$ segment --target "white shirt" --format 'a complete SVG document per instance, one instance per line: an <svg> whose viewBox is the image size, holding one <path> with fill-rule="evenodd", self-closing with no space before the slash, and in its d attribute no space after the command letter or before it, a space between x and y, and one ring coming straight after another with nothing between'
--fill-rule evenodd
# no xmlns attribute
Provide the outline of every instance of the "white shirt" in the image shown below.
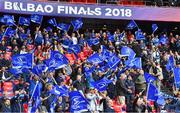
<svg viewBox="0 0 180 113"><path fill-rule="evenodd" d="M72 37L73 45L76 45L78 42L77 37Z"/></svg>

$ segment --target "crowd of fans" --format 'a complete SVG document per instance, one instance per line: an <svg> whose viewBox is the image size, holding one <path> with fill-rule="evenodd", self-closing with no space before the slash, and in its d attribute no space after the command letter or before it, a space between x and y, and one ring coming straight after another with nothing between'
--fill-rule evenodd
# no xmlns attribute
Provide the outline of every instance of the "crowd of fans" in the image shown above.
<svg viewBox="0 0 180 113"><path fill-rule="evenodd" d="M32 102L29 102L37 82L37 80L41 91L41 105L38 107L37 112L51 112L51 103L54 102L54 112L69 112L70 106L70 101L68 96L58 96L48 93L56 83L60 86L66 86L71 91L76 90L81 92L85 96L89 103L89 111L93 113L98 112L114 112L118 113L133 112L159 112L164 109L168 112L180 112L180 100L174 100L170 98L166 99L165 105L159 105L155 102L151 101L147 101L146 97L147 85L146 81L144 77L144 72L147 72L158 78L153 84L154 84L162 91L180 99L180 91L174 85L173 71L166 71L166 66L169 56L172 55L175 60L175 66L180 68L180 38L179 34L168 33L164 32L159 34L144 33L145 37L145 40L136 40L134 34L131 30L124 30L122 31L118 29L110 33L115 35L115 41L113 42L109 41L107 35L110 32L106 29L100 30L92 30L88 29L83 32L76 31L71 34L55 28L49 30L37 26L35 30L31 29L26 39L23 39L20 34L29 31L29 28L24 26L17 26L17 30L16 35L9 37L4 36L0 44L0 73L1 87L0 112L27 112L31 107ZM50 50L58 51L66 56L75 54L73 53L68 53L67 49L63 44L70 41L73 45L79 44L81 47L81 51L78 56L78 59L73 60L69 59L69 63L66 67L50 72L45 72L39 76L33 74L30 69L30 73L23 73L16 75L11 74L8 70L11 68L11 57L17 54L34 53L34 65L40 64L50 57ZM117 69L113 70L108 69L104 72L98 69L102 66L97 64L89 79L84 75L85 71L85 68L89 68L93 65L87 62L87 58L95 52L100 53L102 44L110 51L114 53L120 57L122 62L119 64ZM121 73L120 78L117 73L122 70L125 66L124 62L127 58L122 56L120 50L122 46L127 46L131 48L135 51L137 57L142 57L142 69L138 69L130 68ZM97 81L103 78L105 76L114 81L108 85L106 91L100 92L89 84L90 79ZM96 45L89 46L86 41L91 37L99 39L99 43ZM159 37L162 35L169 38L167 44L158 43ZM4 33L7 27L6 25L1 24L0 35ZM123 32L125 32L125 36L122 41L117 37ZM13 89L6 89L9 91L5 91L6 86L11 85ZM56 97L56 101L54 101Z"/></svg>

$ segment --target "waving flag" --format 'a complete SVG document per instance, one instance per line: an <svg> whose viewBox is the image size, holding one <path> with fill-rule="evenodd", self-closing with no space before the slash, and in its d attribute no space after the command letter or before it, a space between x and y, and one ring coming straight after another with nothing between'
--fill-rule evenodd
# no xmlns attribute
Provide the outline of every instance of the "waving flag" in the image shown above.
<svg viewBox="0 0 180 113"><path fill-rule="evenodd" d="M53 70L65 67L68 63L68 59L62 54L58 51L51 51L51 56L49 60L48 58L45 62L49 69L47 70L52 69Z"/></svg>
<svg viewBox="0 0 180 113"><path fill-rule="evenodd" d="M81 18L79 18L79 19L71 21L72 26L73 24L74 30L75 31L76 31L81 28L82 28L83 23Z"/></svg>
<svg viewBox="0 0 180 113"><path fill-rule="evenodd" d="M164 45L166 45L168 42L168 38L164 36L161 36L159 40L159 44L160 43Z"/></svg>
<svg viewBox="0 0 180 113"><path fill-rule="evenodd" d="M158 28L157 24L152 24L152 32L154 33Z"/></svg>
<svg viewBox="0 0 180 113"><path fill-rule="evenodd" d="M32 74L33 73L37 75L43 74L42 73L47 71L48 67L44 64L39 64L35 66L34 66L32 70Z"/></svg>
<svg viewBox="0 0 180 113"><path fill-rule="evenodd" d="M173 69L174 73L174 79L176 87L176 88L180 88L180 68L175 68Z"/></svg>
<svg viewBox="0 0 180 113"><path fill-rule="evenodd" d="M15 30L10 27L6 28L6 30L4 34L4 36L6 36L10 37L15 35L16 34L16 30Z"/></svg>
<svg viewBox="0 0 180 113"><path fill-rule="evenodd" d="M122 40L123 40L126 34L124 33L126 32L122 32L119 36L119 39Z"/></svg>
<svg viewBox="0 0 180 113"><path fill-rule="evenodd" d="M107 63L110 68L113 68L117 67L117 66L120 62L121 61L119 57L118 58L115 54L109 58Z"/></svg>
<svg viewBox="0 0 180 113"><path fill-rule="evenodd" d="M55 18L53 18L49 20L48 21L49 24L54 26L55 28L57 25L57 23Z"/></svg>
<svg viewBox="0 0 180 113"><path fill-rule="evenodd" d="M70 101L70 112L74 113L75 112L79 112L88 111L88 102L82 94L78 91L73 91L69 93Z"/></svg>
<svg viewBox="0 0 180 113"><path fill-rule="evenodd" d="M126 66L130 67L139 68L137 69L142 69L142 64L141 59L142 58L138 57L136 58L135 58L131 60L131 59L126 61L126 63L125 61Z"/></svg>
<svg viewBox="0 0 180 113"><path fill-rule="evenodd" d="M147 100L154 101L156 101L158 98L158 90L153 84L149 83L147 93Z"/></svg>
<svg viewBox="0 0 180 113"><path fill-rule="evenodd" d="M20 17L19 18L19 25L23 25L28 26L30 25L30 18Z"/></svg>
<svg viewBox="0 0 180 113"><path fill-rule="evenodd" d="M87 44L90 46L99 44L99 38L91 38L87 40Z"/></svg>
<svg viewBox="0 0 180 113"><path fill-rule="evenodd" d="M0 18L0 22L1 22L9 26L11 26L15 25L16 27L16 24L14 22L14 16L10 15L2 15L4 16Z"/></svg>
<svg viewBox="0 0 180 113"><path fill-rule="evenodd" d="M168 60L168 63L166 65L166 69L169 71L173 70L174 66L174 57L172 56L170 56Z"/></svg>
<svg viewBox="0 0 180 113"><path fill-rule="evenodd" d="M86 60L91 63L96 64L103 62L103 61L99 55L100 54L96 53L92 55Z"/></svg>
<svg viewBox="0 0 180 113"><path fill-rule="evenodd" d="M52 31L52 28L48 26L48 27L45 28L46 32L48 32Z"/></svg>
<svg viewBox="0 0 180 113"><path fill-rule="evenodd" d="M115 36L113 35L109 35L108 38L109 41L114 42L115 42Z"/></svg>
<svg viewBox="0 0 180 113"><path fill-rule="evenodd" d="M58 61L62 61L64 64L68 64L68 60L65 55L62 54L58 51L51 51L51 56L49 57L53 58Z"/></svg>
<svg viewBox="0 0 180 113"><path fill-rule="evenodd" d="M136 41L137 40L145 40L145 37L143 33L139 28L138 31L135 32Z"/></svg>
<svg viewBox="0 0 180 113"><path fill-rule="evenodd" d="M57 25L57 29L58 27L59 29L67 32L68 30L69 32L70 25L69 24L61 23Z"/></svg>
<svg viewBox="0 0 180 113"><path fill-rule="evenodd" d="M135 21L133 20L131 20L127 26L127 29L133 29L137 27L138 27Z"/></svg>
<svg viewBox="0 0 180 113"><path fill-rule="evenodd" d="M0 43L2 41L3 37L4 36L0 34Z"/></svg>
<svg viewBox="0 0 180 113"><path fill-rule="evenodd" d="M158 99L156 100L157 104L164 106L166 104L165 99L166 98L162 95L158 95Z"/></svg>
<svg viewBox="0 0 180 113"><path fill-rule="evenodd" d="M32 16L31 14L31 21L35 23L40 24L42 23L43 17L42 15L33 14Z"/></svg>
<svg viewBox="0 0 180 113"><path fill-rule="evenodd" d="M104 45L101 45L101 55L100 55L103 60L107 61L109 57L110 59L112 55L113 57L113 54L109 51L107 49Z"/></svg>
<svg viewBox="0 0 180 113"><path fill-rule="evenodd" d="M33 55L31 54L19 54L12 56L12 64L13 68L32 68L33 64Z"/></svg>
<svg viewBox="0 0 180 113"><path fill-rule="evenodd" d="M41 95L39 85L39 83L35 89L34 94L32 96L32 100L33 98L34 102L33 106L31 110L31 113L36 113L36 111L41 104L40 93Z"/></svg>
<svg viewBox="0 0 180 113"><path fill-rule="evenodd" d="M69 92L68 88L65 86L61 86L55 85L50 92L50 93L55 95L58 96L68 96L68 92Z"/></svg>
<svg viewBox="0 0 180 113"><path fill-rule="evenodd" d="M144 77L146 81L146 83L150 83L155 81L156 79L157 81L157 77L155 77L152 75L146 72L144 73Z"/></svg>
<svg viewBox="0 0 180 113"><path fill-rule="evenodd" d="M112 82L112 80L108 80L108 79L104 77L105 78L103 78L100 80L93 83L91 83L93 87L97 89L97 90L101 92L106 90L108 85L108 84Z"/></svg>
<svg viewBox="0 0 180 113"><path fill-rule="evenodd" d="M123 46L121 49L121 55L128 56L128 59L133 59L135 57L136 53L130 48L126 46Z"/></svg>
<svg viewBox="0 0 180 113"><path fill-rule="evenodd" d="M80 53L81 51L81 47L77 44L78 45L73 45L69 46L69 50L70 49L76 54Z"/></svg>

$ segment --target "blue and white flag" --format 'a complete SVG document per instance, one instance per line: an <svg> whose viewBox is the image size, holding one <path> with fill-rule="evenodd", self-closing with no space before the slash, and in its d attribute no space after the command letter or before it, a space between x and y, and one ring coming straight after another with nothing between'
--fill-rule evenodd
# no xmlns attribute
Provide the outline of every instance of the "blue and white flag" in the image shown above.
<svg viewBox="0 0 180 113"><path fill-rule="evenodd" d="M176 88L180 88L180 68L177 67L173 69L174 73L174 79Z"/></svg>
<svg viewBox="0 0 180 113"><path fill-rule="evenodd" d="M168 42L168 37L166 37L162 35L159 40L159 44L161 44L166 45Z"/></svg>
<svg viewBox="0 0 180 113"><path fill-rule="evenodd" d="M137 27L138 27L135 21L133 20L131 20L127 26L127 29L133 29Z"/></svg>
<svg viewBox="0 0 180 113"><path fill-rule="evenodd" d="M21 39L23 40L27 39L28 35L28 34L21 33L20 36Z"/></svg>
<svg viewBox="0 0 180 113"><path fill-rule="evenodd" d="M66 31L69 31L70 25L70 24L61 23L57 25L57 28L61 30L68 32Z"/></svg>
<svg viewBox="0 0 180 113"><path fill-rule="evenodd" d="M74 113L75 112L79 112L88 111L88 102L82 94L78 91L73 91L69 93L70 101L70 112Z"/></svg>
<svg viewBox="0 0 180 113"><path fill-rule="evenodd" d="M120 40L120 41L124 39L125 35L126 35L125 32L123 32L118 36Z"/></svg>
<svg viewBox="0 0 180 113"><path fill-rule="evenodd" d="M174 57L172 56L170 56L166 65L166 70L168 71L172 71L174 67Z"/></svg>
<svg viewBox="0 0 180 113"><path fill-rule="evenodd" d="M154 33L158 28L157 24L152 24L152 32Z"/></svg>
<svg viewBox="0 0 180 113"><path fill-rule="evenodd" d="M0 43L2 41L3 37L4 36L0 34Z"/></svg>
<svg viewBox="0 0 180 113"><path fill-rule="evenodd" d="M103 45L101 45L101 54L100 55L103 60L106 61L110 58L112 57L110 56L114 56L112 55L114 54L107 50L107 48Z"/></svg>
<svg viewBox="0 0 180 113"><path fill-rule="evenodd" d="M112 70L112 68L116 68L120 62L121 60L119 57L114 54L114 55L109 58L107 63L110 69L111 68Z"/></svg>
<svg viewBox="0 0 180 113"><path fill-rule="evenodd" d="M108 37L108 41L113 42L115 42L115 36L110 34Z"/></svg>
<svg viewBox="0 0 180 113"><path fill-rule="evenodd" d="M156 101L157 104L160 105L164 106L166 104L165 99L166 98L162 95L158 95L158 99Z"/></svg>
<svg viewBox="0 0 180 113"><path fill-rule="evenodd" d="M64 64L68 64L69 62L65 55L62 54L58 51L51 51L50 59L51 58L53 58L58 61L62 61Z"/></svg>
<svg viewBox="0 0 180 113"><path fill-rule="evenodd" d="M76 54L77 54L81 52L81 47L77 44L75 45L73 45L69 46L70 51L71 50Z"/></svg>
<svg viewBox="0 0 180 113"><path fill-rule="evenodd" d="M97 89L97 90L101 92L106 90L108 85L108 84L112 82L112 80L108 80L108 79L104 77L103 79L102 77L102 79L95 82L91 83L93 87Z"/></svg>
<svg viewBox="0 0 180 113"><path fill-rule="evenodd" d="M43 74L42 73L47 71L48 67L44 64L39 64L35 66L34 66L32 70L32 74L33 73L37 75Z"/></svg>
<svg viewBox="0 0 180 113"><path fill-rule="evenodd" d="M128 60L125 62L126 66L129 67L133 68L134 67L135 68L142 69L142 62L140 57L136 57L136 58Z"/></svg>
<svg viewBox="0 0 180 113"><path fill-rule="evenodd" d="M87 40L87 44L90 46L99 44L99 38L91 38Z"/></svg>
<svg viewBox="0 0 180 113"><path fill-rule="evenodd" d="M7 28L6 29L6 30L4 34L4 36L10 37L15 35L16 34L16 30L12 29L14 28L9 27Z"/></svg>
<svg viewBox="0 0 180 113"><path fill-rule="evenodd" d="M146 72L144 73L144 77L146 81L146 83L151 83L157 80L157 77L154 76Z"/></svg>
<svg viewBox="0 0 180 113"><path fill-rule="evenodd" d="M14 24L15 20L14 22L14 16L12 15L2 15L4 16L0 18L0 22L1 22L9 26L11 26L15 25L16 26L15 22Z"/></svg>
<svg viewBox="0 0 180 113"><path fill-rule="evenodd" d="M126 56L128 56L128 59L133 59L136 55L136 53L130 48L126 46L123 46L121 49L121 55Z"/></svg>
<svg viewBox="0 0 180 113"><path fill-rule="evenodd" d="M51 51L51 55L49 60L48 58L45 62L49 69L47 70L51 69L49 70L53 70L65 67L68 63L69 63L67 58L62 54L58 51Z"/></svg>
<svg viewBox="0 0 180 113"><path fill-rule="evenodd" d="M36 113L36 111L41 104L40 94L41 94L39 86L39 83L36 88L33 90L35 90L33 95L32 96L33 101L34 99L34 103L31 110L31 113Z"/></svg>
<svg viewBox="0 0 180 113"><path fill-rule="evenodd" d="M40 24L42 23L43 17L42 15L33 14L32 16L31 14L31 21L35 23Z"/></svg>
<svg viewBox="0 0 180 113"><path fill-rule="evenodd" d="M20 17L19 18L19 25L23 25L28 26L30 25L30 18Z"/></svg>
<svg viewBox="0 0 180 113"><path fill-rule="evenodd" d="M135 32L136 41L137 40L145 40L145 37L142 31L140 30L142 29L137 29L139 30Z"/></svg>
<svg viewBox="0 0 180 113"><path fill-rule="evenodd" d="M52 31L52 28L48 26L49 27L47 27L44 29L48 32Z"/></svg>
<svg viewBox="0 0 180 113"><path fill-rule="evenodd" d="M32 68L33 64L33 54L18 54L13 56L12 57L12 67L15 68Z"/></svg>
<svg viewBox="0 0 180 113"><path fill-rule="evenodd" d="M79 19L71 21L72 26L73 24L74 30L75 31L76 31L81 28L82 28L83 23L81 18L79 18Z"/></svg>
<svg viewBox="0 0 180 113"><path fill-rule="evenodd" d="M50 94L53 94L57 96L68 96L69 91L67 87L65 86L61 86L55 85L50 92Z"/></svg>
<svg viewBox="0 0 180 113"><path fill-rule="evenodd" d="M87 60L87 62L93 63L94 64L98 64L103 62L103 61L99 55L98 53L94 53L94 54L90 56Z"/></svg>
<svg viewBox="0 0 180 113"><path fill-rule="evenodd" d="M147 91L147 100L152 101L156 101L158 98L158 90L153 84L149 83Z"/></svg>
<svg viewBox="0 0 180 113"><path fill-rule="evenodd" d="M57 23L55 18L51 18L53 19L49 19L48 22L49 24L54 26L55 28L57 25Z"/></svg>
<svg viewBox="0 0 180 113"><path fill-rule="evenodd" d="M10 73L16 76L16 75L24 73L22 72L22 68L12 68L8 70Z"/></svg>

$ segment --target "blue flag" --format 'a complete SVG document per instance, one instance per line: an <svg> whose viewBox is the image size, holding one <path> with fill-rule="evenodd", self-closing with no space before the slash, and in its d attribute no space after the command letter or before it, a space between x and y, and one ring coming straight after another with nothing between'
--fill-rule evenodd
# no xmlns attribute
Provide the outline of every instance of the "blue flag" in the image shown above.
<svg viewBox="0 0 180 113"><path fill-rule="evenodd" d="M34 14L32 15L31 16L31 21L38 24L41 24L42 20L43 20L43 16L41 15Z"/></svg>
<svg viewBox="0 0 180 113"><path fill-rule="evenodd" d="M19 25L23 25L28 26L30 25L30 18L20 17L19 18Z"/></svg>
<svg viewBox="0 0 180 113"><path fill-rule="evenodd" d="M79 19L71 21L72 26L73 24L74 30L75 31L76 31L81 28L82 28L83 23L81 18L79 18Z"/></svg>
<svg viewBox="0 0 180 113"><path fill-rule="evenodd" d="M31 110L31 113L35 113L38 108L41 104L40 93L41 95L39 85L39 83L35 89L34 94L32 96L32 100L33 98L34 102L33 106Z"/></svg>
<svg viewBox="0 0 180 113"><path fill-rule="evenodd" d="M125 36L125 32L123 32L118 36L120 40L123 40Z"/></svg>
<svg viewBox="0 0 180 113"><path fill-rule="evenodd" d="M106 90L108 85L108 84L112 82L112 80L108 80L108 79L104 77L105 78L101 78L103 79L97 81L93 83L91 83L93 87L97 89L97 90L101 92Z"/></svg>
<svg viewBox="0 0 180 113"><path fill-rule="evenodd" d="M154 33L158 28L157 24L152 24L152 32Z"/></svg>
<svg viewBox="0 0 180 113"><path fill-rule="evenodd" d="M94 64L98 64L103 62L103 61L99 55L98 53L94 53L94 54L90 56L87 60L89 62Z"/></svg>
<svg viewBox="0 0 180 113"><path fill-rule="evenodd" d="M55 95L58 96L68 96L69 91L67 87L65 86L61 86L55 85L51 91L50 92L50 93Z"/></svg>
<svg viewBox="0 0 180 113"><path fill-rule="evenodd" d="M174 79L176 87L176 88L180 88L180 68L175 68L173 69L174 73Z"/></svg>
<svg viewBox="0 0 180 113"><path fill-rule="evenodd" d="M146 83L150 83L155 81L156 79L157 81L157 77L155 77L152 75L146 72L144 73L144 77L146 81Z"/></svg>
<svg viewBox="0 0 180 113"><path fill-rule="evenodd" d="M32 68L33 64L33 55L31 54L19 54L12 56L12 64L13 68Z"/></svg>
<svg viewBox="0 0 180 113"><path fill-rule="evenodd" d="M28 34L21 33L20 36L21 39L23 40L27 39L28 35Z"/></svg>
<svg viewBox="0 0 180 113"><path fill-rule="evenodd" d="M127 26L127 29L133 29L137 27L138 27L135 21L133 20L131 20Z"/></svg>
<svg viewBox="0 0 180 113"><path fill-rule="evenodd" d="M14 75L17 75L23 73L22 70L22 68L13 68L9 69L9 72Z"/></svg>
<svg viewBox="0 0 180 113"><path fill-rule="evenodd" d="M16 30L15 30L10 27L9 27L7 28L6 29L6 30L4 34L4 36L10 37L15 35L16 34Z"/></svg>
<svg viewBox="0 0 180 113"><path fill-rule="evenodd" d="M57 25L57 23L55 18L53 18L49 20L48 21L49 24L54 26L55 28Z"/></svg>
<svg viewBox="0 0 180 113"><path fill-rule="evenodd" d="M142 69L142 65L141 58L139 57L137 57L131 60L128 60L125 62L126 66L130 67L139 68L137 69Z"/></svg>
<svg viewBox="0 0 180 113"><path fill-rule="evenodd" d="M77 44L78 45L73 45L69 46L69 50L70 49L76 54L80 53L81 51L81 47Z"/></svg>
<svg viewBox="0 0 180 113"><path fill-rule="evenodd" d="M70 101L70 112L74 113L75 112L79 112L88 111L88 102L82 94L78 91L73 91L69 93Z"/></svg>
<svg viewBox="0 0 180 113"><path fill-rule="evenodd" d="M113 35L109 35L108 38L109 41L114 42L115 42L115 36Z"/></svg>
<svg viewBox="0 0 180 113"><path fill-rule="evenodd" d="M4 36L0 34L0 43L2 41L3 37Z"/></svg>
<svg viewBox="0 0 180 113"><path fill-rule="evenodd" d="M90 46L99 44L99 38L91 38L87 40L87 44Z"/></svg>
<svg viewBox="0 0 180 113"><path fill-rule="evenodd" d="M57 25L57 29L58 27L59 29L67 32L68 30L69 32L70 25L69 24L61 23Z"/></svg>
<svg viewBox="0 0 180 113"><path fill-rule="evenodd" d="M121 49L121 55L128 56L128 60L130 60L134 58L136 54L132 49L126 46L123 46Z"/></svg>
<svg viewBox="0 0 180 113"><path fill-rule="evenodd" d="M107 49L104 45L101 45L101 55L100 55L103 60L105 61L109 60L107 59L109 58L114 55L109 51Z"/></svg>
<svg viewBox="0 0 180 113"><path fill-rule="evenodd" d="M68 63L69 63L67 58L62 54L58 51L51 51L51 56L49 60L48 58L45 62L48 67L48 71L49 69L52 70L53 70L65 67Z"/></svg>
<svg viewBox="0 0 180 113"><path fill-rule="evenodd" d="M172 71L174 67L174 57L172 56L170 56L166 65L166 69L169 71Z"/></svg>
<svg viewBox="0 0 180 113"><path fill-rule="evenodd" d="M45 28L45 29L47 32L52 31L52 28L48 26L48 27Z"/></svg>
<svg viewBox="0 0 180 113"><path fill-rule="evenodd" d="M165 99L166 98L162 95L158 95L158 99L156 101L158 105L160 105L164 106L166 104Z"/></svg>
<svg viewBox="0 0 180 113"><path fill-rule="evenodd" d="M145 40L145 37L143 33L139 28L138 31L135 32L136 41L137 40Z"/></svg>
<svg viewBox="0 0 180 113"><path fill-rule="evenodd" d="M166 45L168 42L168 38L162 35L159 40L159 44L160 43L164 45Z"/></svg>
<svg viewBox="0 0 180 113"><path fill-rule="evenodd" d="M153 84L149 83L147 91L147 100L154 101L156 101L158 98L158 90Z"/></svg>
<svg viewBox="0 0 180 113"><path fill-rule="evenodd" d="M119 57L118 58L115 54L109 58L107 63L110 69L111 68L112 70L112 68L116 68L120 62L121 61Z"/></svg>
<svg viewBox="0 0 180 113"><path fill-rule="evenodd" d="M16 27L16 24L14 22L14 16L10 15L2 15L4 16L0 18L0 22L1 22L9 26L11 26L15 25Z"/></svg>
<svg viewBox="0 0 180 113"><path fill-rule="evenodd" d="M34 66L32 70L32 74L33 73L37 75L43 74L42 73L47 71L48 67L44 64L39 64L35 66Z"/></svg>

